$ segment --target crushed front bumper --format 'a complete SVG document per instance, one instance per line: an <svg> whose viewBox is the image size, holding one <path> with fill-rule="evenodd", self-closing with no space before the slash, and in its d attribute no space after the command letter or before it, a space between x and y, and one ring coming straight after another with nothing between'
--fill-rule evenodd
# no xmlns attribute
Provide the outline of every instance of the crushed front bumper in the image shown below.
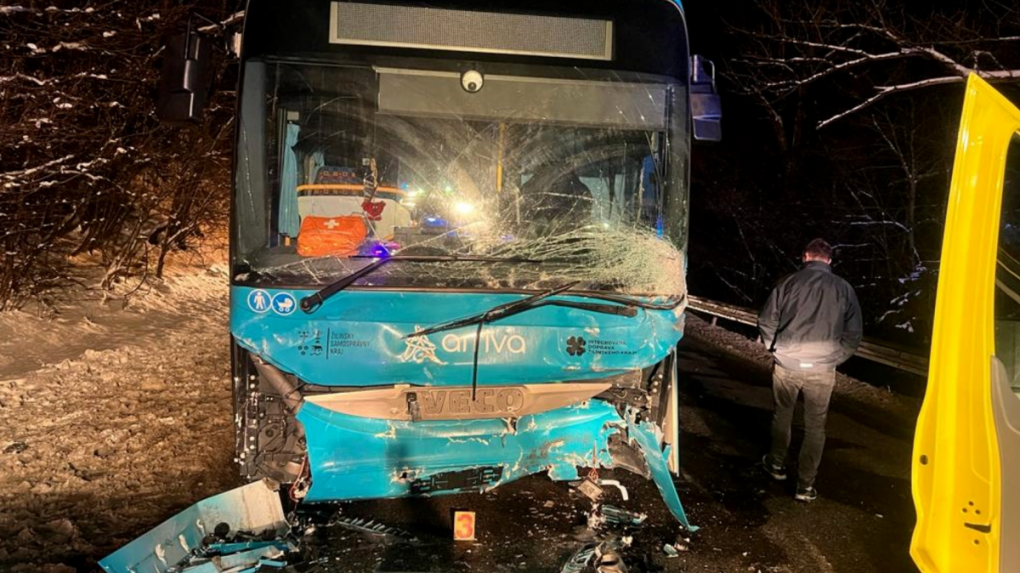
<svg viewBox="0 0 1020 573"><path fill-rule="evenodd" d="M401 497L488 490L519 478L544 471L554 480L578 480L578 467L633 467L614 458L618 450L611 442L641 454L647 470L673 514L684 527L692 531L667 467L661 431L650 421L637 421L637 411L627 408L621 413L612 403L594 398L583 403L520 417L515 423L502 419L437 420L416 422L359 417L337 412L306 401L296 417L304 425L312 484L304 501L311 502Z"/></svg>
<svg viewBox="0 0 1020 573"><path fill-rule="evenodd" d="M520 417L515 424L503 419L439 420L417 422L357 417L305 402L298 413L307 441L311 480L305 502L319 502L441 494L471 491L486 491L513 480L545 470L553 480L578 480L578 467L623 467L644 473L654 481L671 513L689 532L698 530L688 522L667 465L661 430L650 420L639 420L637 410L626 407L622 412L606 400L592 399L583 403ZM297 550L286 540L289 529L275 484L261 480L198 502L99 562L107 573L169 572L208 573L260 570L261 563L276 563L274 556ZM209 533L221 523L270 540L232 549L218 557L204 558Z"/></svg>

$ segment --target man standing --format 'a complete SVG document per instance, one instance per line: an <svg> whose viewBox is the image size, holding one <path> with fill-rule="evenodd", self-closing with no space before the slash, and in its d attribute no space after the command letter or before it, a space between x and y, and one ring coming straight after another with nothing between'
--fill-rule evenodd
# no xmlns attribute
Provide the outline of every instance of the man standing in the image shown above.
<svg viewBox="0 0 1020 573"><path fill-rule="evenodd" d="M791 426L798 395L803 393L805 436L799 453L796 500L810 502L817 498L814 482L824 447L826 417L835 381L835 368L854 354L862 339L862 322L859 304L853 289L846 281L831 272L832 247L822 239L814 239L807 246L803 255L804 265L800 270L782 279L771 293L758 318L758 325L763 341L773 355L775 363L773 378L774 411L771 429L771 451L762 460L765 471L777 480L786 480L785 459L790 444Z"/></svg>

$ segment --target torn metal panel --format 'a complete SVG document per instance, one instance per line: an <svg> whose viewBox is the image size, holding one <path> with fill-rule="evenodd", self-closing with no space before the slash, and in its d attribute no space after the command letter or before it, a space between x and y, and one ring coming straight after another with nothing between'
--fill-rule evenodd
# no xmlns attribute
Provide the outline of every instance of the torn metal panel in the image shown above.
<svg viewBox="0 0 1020 573"><path fill-rule="evenodd" d="M191 506L100 561L99 565L108 573L130 573L141 572L164 573L190 556L194 549L201 547L202 541L218 523L228 523L235 530L250 531L257 534L268 531L281 534L289 530L275 485L267 481L258 481L203 500Z"/></svg>
<svg viewBox="0 0 1020 573"><path fill-rule="evenodd" d="M272 559L261 558L257 563L250 567L238 570L237 573L265 573L271 570L282 570L287 566L286 562ZM230 573L235 573L231 571Z"/></svg>
<svg viewBox="0 0 1020 573"><path fill-rule="evenodd" d="M690 532L697 531L698 527L691 525L687 518L668 467L667 458L670 452L662 450L660 444L662 443L661 432L655 425L648 421L635 422L636 413L628 410L627 423L628 436L636 443L643 454L654 481L667 506L676 519ZM667 450L672 447L667 445Z"/></svg>

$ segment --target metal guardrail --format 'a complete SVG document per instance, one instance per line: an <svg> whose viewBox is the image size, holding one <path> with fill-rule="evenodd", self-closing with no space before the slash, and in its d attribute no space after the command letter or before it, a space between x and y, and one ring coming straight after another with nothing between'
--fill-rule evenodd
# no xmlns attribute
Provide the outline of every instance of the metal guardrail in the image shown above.
<svg viewBox="0 0 1020 573"><path fill-rule="evenodd" d="M919 355L908 349L883 341L879 341L869 337L865 337L857 351L856 356L902 370L923 376L927 376L928 368L928 357ZM757 312L751 309L709 300L700 297L688 296L690 309L699 312L753 327L757 327Z"/></svg>

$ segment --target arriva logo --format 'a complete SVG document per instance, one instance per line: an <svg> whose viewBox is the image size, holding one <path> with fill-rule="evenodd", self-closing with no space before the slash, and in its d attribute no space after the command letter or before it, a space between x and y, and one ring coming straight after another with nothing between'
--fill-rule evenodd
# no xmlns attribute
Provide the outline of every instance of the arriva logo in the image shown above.
<svg viewBox="0 0 1020 573"><path fill-rule="evenodd" d="M426 337L428 336L410 336L405 339L405 349L399 358L405 362L412 361L416 363L421 364L427 361L442 365L446 364L436 356L436 346ZM423 330L419 325L414 328L416 332Z"/></svg>
<svg viewBox="0 0 1020 573"><path fill-rule="evenodd" d="M515 334L509 335L505 333L483 332L481 338L481 345L480 352L487 354L496 353L523 354L527 352L527 343L523 337ZM475 335L471 334L458 335L454 334L448 334L442 338L441 345L444 351L452 353L474 352Z"/></svg>

